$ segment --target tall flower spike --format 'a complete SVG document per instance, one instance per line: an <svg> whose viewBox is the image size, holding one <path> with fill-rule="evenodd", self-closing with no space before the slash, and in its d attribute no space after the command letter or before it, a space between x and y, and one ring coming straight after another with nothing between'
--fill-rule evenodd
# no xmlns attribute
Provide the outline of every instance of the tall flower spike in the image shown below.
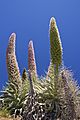
<svg viewBox="0 0 80 120"><path fill-rule="evenodd" d="M16 58L15 51L15 46L16 34L14 33L12 33L9 39L9 42L8 47L6 53L6 61L8 73L8 76L9 80L13 80L17 82L22 82L20 81L21 79L21 78L18 65Z"/></svg>
<svg viewBox="0 0 80 120"><path fill-rule="evenodd" d="M62 112L63 111L62 115L62 119L69 120L76 120L76 115L75 106L72 94L71 90L67 82L66 71L65 69L61 74L62 78L62 88L64 88L64 97L63 98L65 99L63 99L65 102L65 104L63 104L64 102L61 103L66 107L61 107L63 108Z"/></svg>
<svg viewBox="0 0 80 120"><path fill-rule="evenodd" d="M33 84L30 71L28 71L29 80L30 84L30 91L32 97L34 93L34 91Z"/></svg>
<svg viewBox="0 0 80 120"><path fill-rule="evenodd" d="M33 42L31 41L30 40L28 47L28 69L32 77L37 77L37 72L36 68L35 55L33 46Z"/></svg>
<svg viewBox="0 0 80 120"><path fill-rule="evenodd" d="M26 68L24 68L22 75L22 83L24 83L27 79L28 81L28 74L26 70Z"/></svg>
<svg viewBox="0 0 80 120"><path fill-rule="evenodd" d="M51 57L51 61L54 66L56 66L56 71L58 71L58 69L62 62L62 47L59 34L58 30L55 19L52 17L50 21L50 51Z"/></svg>

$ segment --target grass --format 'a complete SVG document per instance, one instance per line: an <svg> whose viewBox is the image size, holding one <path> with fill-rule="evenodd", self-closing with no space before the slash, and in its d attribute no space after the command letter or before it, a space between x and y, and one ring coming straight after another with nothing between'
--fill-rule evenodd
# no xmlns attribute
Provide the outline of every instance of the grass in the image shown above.
<svg viewBox="0 0 80 120"><path fill-rule="evenodd" d="M1 111L0 109L0 120L20 120L20 118L13 118L11 117L6 109L2 109Z"/></svg>
<svg viewBox="0 0 80 120"><path fill-rule="evenodd" d="M14 118L16 119L12 118L0 117L0 120L20 120L20 118Z"/></svg>

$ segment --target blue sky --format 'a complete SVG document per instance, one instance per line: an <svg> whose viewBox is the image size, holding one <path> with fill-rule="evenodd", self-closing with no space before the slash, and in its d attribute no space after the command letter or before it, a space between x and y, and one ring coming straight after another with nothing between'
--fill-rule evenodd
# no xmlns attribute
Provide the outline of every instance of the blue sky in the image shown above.
<svg viewBox="0 0 80 120"><path fill-rule="evenodd" d="M75 79L77 79L79 84L80 84L80 0L0 0L0 88L1 90L3 86L7 80L8 79L6 65L6 47L7 49L9 35L13 32L15 32L17 35L16 46L16 53L20 69L21 74L25 66L27 70L27 56L28 52L27 47L28 49L28 43L30 39L32 39L34 43L35 52L36 56L37 68L39 76L40 75L44 75L45 73L45 71L47 71L50 60L49 47L49 21L52 16L54 16L56 19L60 34L63 48L63 58L65 66L72 70L73 70Z"/></svg>

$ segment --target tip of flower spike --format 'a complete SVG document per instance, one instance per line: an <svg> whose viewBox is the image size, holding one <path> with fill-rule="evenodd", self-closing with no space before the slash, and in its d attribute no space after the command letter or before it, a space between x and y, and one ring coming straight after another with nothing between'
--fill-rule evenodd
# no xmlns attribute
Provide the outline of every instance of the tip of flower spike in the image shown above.
<svg viewBox="0 0 80 120"><path fill-rule="evenodd" d="M23 71L23 72L27 72L25 67Z"/></svg>
<svg viewBox="0 0 80 120"><path fill-rule="evenodd" d="M16 34L14 33L12 33L9 38L11 40L16 40Z"/></svg>
<svg viewBox="0 0 80 120"><path fill-rule="evenodd" d="M29 45L34 43L33 42L31 39L29 42Z"/></svg>
<svg viewBox="0 0 80 120"><path fill-rule="evenodd" d="M33 48L33 42L34 41L30 40L28 46L29 47Z"/></svg>
<svg viewBox="0 0 80 120"><path fill-rule="evenodd" d="M16 34L14 33L12 33L9 38L8 49L7 47L7 52L10 54L14 52L15 54L15 46Z"/></svg>
<svg viewBox="0 0 80 120"><path fill-rule="evenodd" d="M50 26L54 26L56 23L56 21L54 17L53 16L50 20Z"/></svg>

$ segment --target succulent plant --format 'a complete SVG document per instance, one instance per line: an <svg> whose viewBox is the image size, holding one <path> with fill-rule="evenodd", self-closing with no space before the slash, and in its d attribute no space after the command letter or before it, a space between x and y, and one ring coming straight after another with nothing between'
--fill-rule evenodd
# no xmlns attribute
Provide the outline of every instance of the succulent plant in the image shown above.
<svg viewBox="0 0 80 120"><path fill-rule="evenodd" d="M18 111L22 108L23 104L23 102L25 99L26 93L27 95L27 91L25 88L25 90L23 89L24 83L22 87L22 84L21 76L20 74L18 65L15 53L15 41L16 37L15 33L12 33L9 39L9 42L6 54L6 61L8 73L8 79L9 79L7 83L5 84L7 84L4 90L2 91L3 93L1 96L1 98L3 102L3 108L4 108L9 111L10 116L11 115L15 113L16 114L15 112L18 110Z"/></svg>
<svg viewBox="0 0 80 120"><path fill-rule="evenodd" d="M15 53L15 40L16 36L15 33L12 33L9 39L9 42L6 54L6 59L8 74L8 79L9 79L4 90L2 91L3 93L0 97L0 98L2 105L2 114L4 110L8 112L6 113L9 115L15 115L15 117L18 115L22 116L21 119L22 120L79 120L80 118L80 88L74 80L72 75L70 71L64 68L61 68L62 62L62 47L59 34L58 29L56 25L55 19L52 17L50 21L50 30L49 28L50 34L50 66L49 66L47 75L45 77L39 78L37 74L37 70L36 66L34 50L32 41L29 42L28 49L28 72L24 69L21 78L20 72L17 61Z"/></svg>
<svg viewBox="0 0 80 120"><path fill-rule="evenodd" d="M21 77L19 69L18 64L15 53L15 48L16 34L14 33L13 32L9 38L9 42L8 47L6 53L6 61L8 74L8 78L9 80L13 80L18 83L19 87L21 87L21 83L22 85L21 81ZM20 89L21 89L22 88L20 88Z"/></svg>

